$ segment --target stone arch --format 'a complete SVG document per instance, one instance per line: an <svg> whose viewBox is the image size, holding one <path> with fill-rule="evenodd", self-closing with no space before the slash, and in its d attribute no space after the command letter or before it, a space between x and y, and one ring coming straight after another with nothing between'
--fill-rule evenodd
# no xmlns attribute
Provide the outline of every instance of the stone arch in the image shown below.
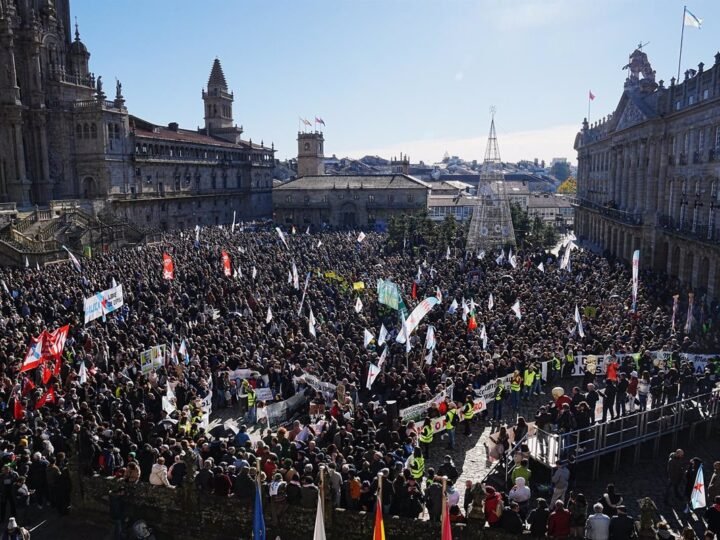
<svg viewBox="0 0 720 540"><path fill-rule="evenodd" d="M82 189L83 197L89 199L93 198L97 198L100 196L98 182L94 178L90 176L83 177L82 185Z"/></svg>

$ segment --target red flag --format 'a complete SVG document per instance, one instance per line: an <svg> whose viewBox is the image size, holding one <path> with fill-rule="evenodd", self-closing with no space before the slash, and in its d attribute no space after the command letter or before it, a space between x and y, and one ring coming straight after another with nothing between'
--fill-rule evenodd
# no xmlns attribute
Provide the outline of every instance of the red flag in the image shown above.
<svg viewBox="0 0 720 540"><path fill-rule="evenodd" d="M224 274L225 276L230 277L232 274L230 257L226 251L222 251L221 256Z"/></svg>
<svg viewBox="0 0 720 540"><path fill-rule="evenodd" d="M31 343L20 370L21 373L35 368L41 364L43 356L43 346L45 342L47 332L43 332L38 338L31 338Z"/></svg>
<svg viewBox="0 0 720 540"><path fill-rule="evenodd" d="M164 252L163 257L163 279L168 280L174 280L174 264L172 259L170 255Z"/></svg>
<svg viewBox="0 0 720 540"><path fill-rule="evenodd" d="M417 299L417 283L415 282L413 282L412 286L411 295L413 299Z"/></svg>
<svg viewBox="0 0 720 540"><path fill-rule="evenodd" d="M30 378L26 378L22 389L22 394L23 398L25 396L32 391L36 387L32 380Z"/></svg>
<svg viewBox="0 0 720 540"><path fill-rule="evenodd" d="M449 506L446 499L443 504L444 508L443 510L442 529L441 540L452 540L452 533L449 512Z"/></svg>
<svg viewBox="0 0 720 540"><path fill-rule="evenodd" d="M13 415L15 420L22 420L25 414L25 410L19 397L20 396L16 396L14 404L14 408Z"/></svg>
<svg viewBox="0 0 720 540"><path fill-rule="evenodd" d="M591 100L591 101L595 99L595 95L591 92L593 91L589 91L589 100Z"/></svg>
<svg viewBox="0 0 720 540"><path fill-rule="evenodd" d="M62 362L62 358L58 358L55 363L54 366L53 374L56 378L60 379L61 370Z"/></svg>
<svg viewBox="0 0 720 540"><path fill-rule="evenodd" d="M468 324L468 331L474 331L478 327L476 319L474 314L472 314L469 319Z"/></svg>
<svg viewBox="0 0 720 540"><path fill-rule="evenodd" d="M380 501L378 498L376 505L375 519L373 535L373 540L385 540L384 523L382 513L382 506Z"/></svg>
<svg viewBox="0 0 720 540"><path fill-rule="evenodd" d="M53 374L53 371L48 367L47 363L43 365L42 372L42 381L44 385L48 385L47 384L50 380Z"/></svg>
<svg viewBox="0 0 720 540"><path fill-rule="evenodd" d="M44 393L36 403L35 407L36 411L48 403L56 403L55 394L54 388L51 387L46 393Z"/></svg>
<svg viewBox="0 0 720 540"><path fill-rule="evenodd" d="M71 325L65 325L52 332L46 334L46 341L49 355L54 358L60 358L63 352L70 326Z"/></svg>

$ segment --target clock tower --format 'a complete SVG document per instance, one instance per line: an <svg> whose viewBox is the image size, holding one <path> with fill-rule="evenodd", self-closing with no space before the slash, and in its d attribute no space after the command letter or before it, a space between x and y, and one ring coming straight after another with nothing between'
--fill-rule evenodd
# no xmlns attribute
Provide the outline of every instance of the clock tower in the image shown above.
<svg viewBox="0 0 720 540"><path fill-rule="evenodd" d="M323 148L324 142L324 138L322 132L317 131L313 132L298 132L298 143L297 172L298 177L324 175L324 152Z"/></svg>

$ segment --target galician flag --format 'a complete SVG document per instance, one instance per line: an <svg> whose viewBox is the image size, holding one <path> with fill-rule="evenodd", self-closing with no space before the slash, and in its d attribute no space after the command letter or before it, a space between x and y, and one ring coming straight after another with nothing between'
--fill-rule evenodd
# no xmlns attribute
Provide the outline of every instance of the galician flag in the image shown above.
<svg viewBox="0 0 720 540"><path fill-rule="evenodd" d="M701 30L703 20L696 16L685 7L684 16L684 26L688 26L697 28Z"/></svg>
<svg viewBox="0 0 720 540"><path fill-rule="evenodd" d="M374 339L375 339L373 334L365 328L364 333L364 347L367 348Z"/></svg>
<svg viewBox="0 0 720 540"><path fill-rule="evenodd" d="M254 507L253 524L253 540L266 540L266 530L262 506L262 495L260 489L260 484L256 482L256 487Z"/></svg>
<svg viewBox="0 0 720 540"><path fill-rule="evenodd" d="M488 304L488 310L492 310L494 306L494 299L492 293L489 295Z"/></svg>
<svg viewBox="0 0 720 540"><path fill-rule="evenodd" d="M367 389L370 390L374 381L377 377L381 371L380 367L379 367L374 364L370 363L368 369L368 374L366 386Z"/></svg>
<svg viewBox="0 0 720 540"><path fill-rule="evenodd" d="M480 336L483 343L483 350L487 350L487 344L488 338L485 325L484 323L481 328Z"/></svg>
<svg viewBox="0 0 720 540"><path fill-rule="evenodd" d="M378 342L378 346L382 346L385 342L388 334L387 330L384 325L385 324L381 324L381 328L379 333Z"/></svg>
<svg viewBox="0 0 720 540"><path fill-rule="evenodd" d="M580 314L577 304L576 303L574 318L577 325L577 329L579 334L581 338L585 338L585 335Z"/></svg>
<svg viewBox="0 0 720 540"><path fill-rule="evenodd" d="M355 312L359 314L362 310L363 308L363 304L360 298L358 297L355 304L354 308Z"/></svg>
<svg viewBox="0 0 720 540"><path fill-rule="evenodd" d="M316 322L312 309L310 309L310 312L308 320L309 328L309 333L314 337L316 337L316 326L315 328Z"/></svg>
<svg viewBox="0 0 720 540"><path fill-rule="evenodd" d="M545 271L544 266L545 265L541 262L538 266L537 268L542 272L544 273Z"/></svg>
<svg viewBox="0 0 720 540"><path fill-rule="evenodd" d="M429 324L427 331L425 345L425 349L431 350L436 347L435 330L433 326Z"/></svg>
<svg viewBox="0 0 720 540"><path fill-rule="evenodd" d="M691 494L691 505L693 509L701 508L706 507L706 500L704 480L703 469L701 464L698 470Z"/></svg>
<svg viewBox="0 0 720 540"><path fill-rule="evenodd" d="M519 298L513 305L511 309L515 314L518 319L522 318L521 312Z"/></svg>
<svg viewBox="0 0 720 540"><path fill-rule="evenodd" d="M273 317L272 312L270 306L268 306L268 308L266 318L266 323L270 323Z"/></svg>

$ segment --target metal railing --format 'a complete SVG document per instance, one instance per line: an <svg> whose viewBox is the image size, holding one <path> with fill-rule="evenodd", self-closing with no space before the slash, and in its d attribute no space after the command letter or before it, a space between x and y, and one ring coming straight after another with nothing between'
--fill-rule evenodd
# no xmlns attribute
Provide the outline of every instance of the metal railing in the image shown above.
<svg viewBox="0 0 720 540"><path fill-rule="evenodd" d="M609 217L617 221L632 225L642 225L643 222L641 213L636 213L620 210L607 205L600 204L585 198L578 197L570 199L571 204L596 211L602 215Z"/></svg>
<svg viewBox="0 0 720 540"><path fill-rule="evenodd" d="M529 441L529 432L527 432L519 441L515 443L513 447L503 454L499 460L492 465L485 475L481 483L485 484L491 476L497 472L498 467L504 466L505 484L502 489L508 488L508 478L514 468L515 463L514 458L516 452L520 451L521 446Z"/></svg>
<svg viewBox="0 0 720 540"><path fill-rule="evenodd" d="M720 388L715 388L713 391L670 403L601 423L595 423L589 427L565 433L551 432L538 429L528 440L529 451L534 459L550 467L554 466L558 461L564 460L573 455L577 462L588 460L617 450L657 438L664 434L678 431L697 422L706 421L720 416Z"/></svg>

